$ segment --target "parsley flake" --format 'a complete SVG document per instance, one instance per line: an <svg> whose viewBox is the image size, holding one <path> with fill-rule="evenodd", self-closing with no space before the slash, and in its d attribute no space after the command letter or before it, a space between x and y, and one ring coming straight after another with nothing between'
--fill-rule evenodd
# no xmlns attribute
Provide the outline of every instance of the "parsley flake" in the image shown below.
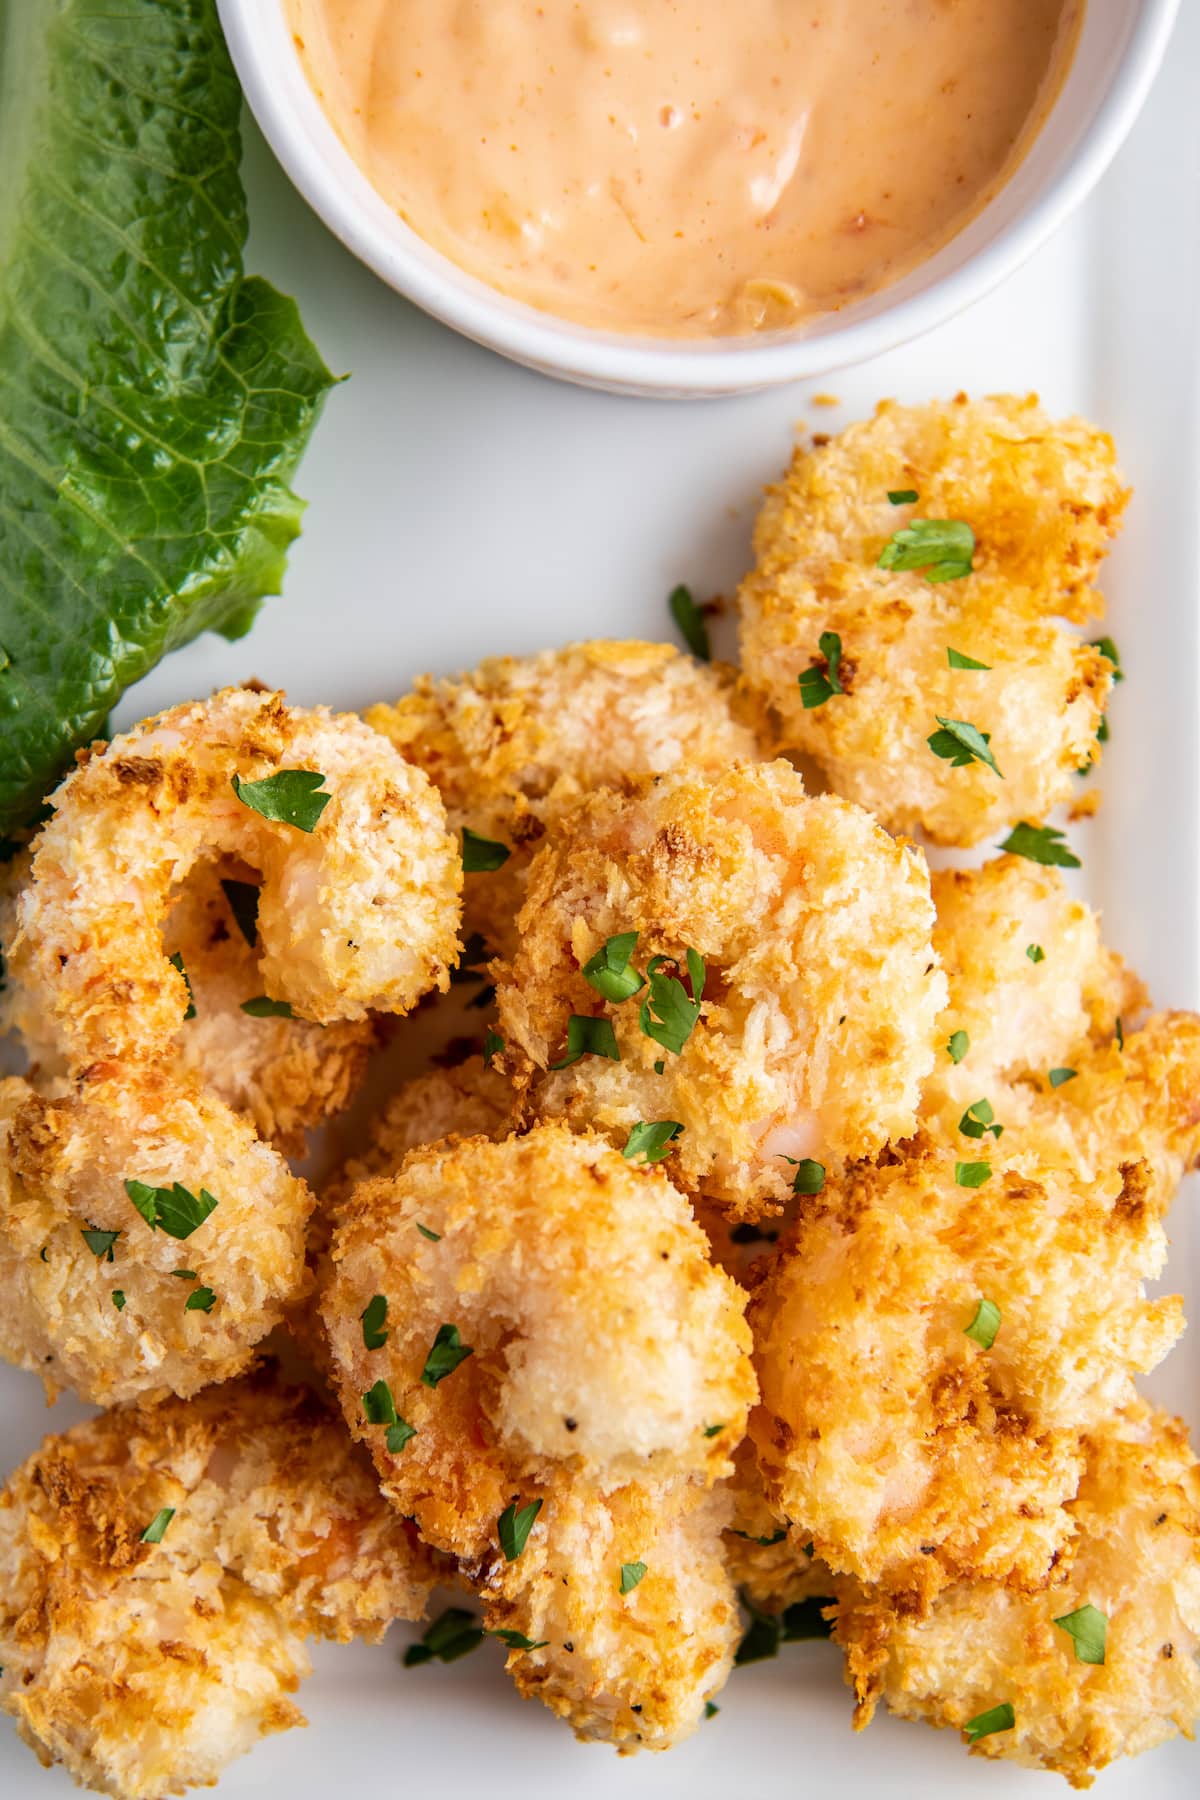
<svg viewBox="0 0 1200 1800"><path fill-rule="evenodd" d="M490 1026L485 1033L483 1053L484 1066L490 1068L495 1057L503 1052L505 1048L505 1040Z"/></svg>
<svg viewBox="0 0 1200 1800"><path fill-rule="evenodd" d="M572 1014L568 1021L566 1054L560 1060L549 1065L551 1070L558 1070L571 1066L585 1055L594 1055L615 1061L622 1060L612 1024L608 1019Z"/></svg>
<svg viewBox="0 0 1200 1800"><path fill-rule="evenodd" d="M386 1450L391 1454L399 1454L417 1433L416 1428L398 1416L396 1421L389 1425L385 1437Z"/></svg>
<svg viewBox="0 0 1200 1800"><path fill-rule="evenodd" d="M840 634L825 631L819 638L820 661L816 659L798 676L803 708L809 710L819 707L835 695L845 693L839 677L842 648Z"/></svg>
<svg viewBox="0 0 1200 1800"><path fill-rule="evenodd" d="M1126 678L1122 669L1118 650L1111 636L1106 635L1092 641L1092 646L1113 665L1113 680L1114 684L1121 682Z"/></svg>
<svg viewBox="0 0 1200 1800"><path fill-rule="evenodd" d="M648 997L642 1001L639 1011L639 1024L644 1034L674 1054L680 1055L699 1018L706 977L705 962L694 949L688 948L685 954L686 965L692 988L691 996L678 976L666 976L661 972L664 965L679 966L676 959L660 955L653 957L646 967L650 991Z"/></svg>
<svg viewBox="0 0 1200 1800"><path fill-rule="evenodd" d="M388 1332L384 1327L388 1310L388 1300L383 1294L375 1294L360 1315L364 1345L368 1351L374 1351L382 1347L387 1340Z"/></svg>
<svg viewBox="0 0 1200 1800"><path fill-rule="evenodd" d="M968 1744L972 1745L982 1738L1000 1732L1012 1729L1015 1724L1015 1714L1012 1704L1007 1702L996 1706L978 1715L966 1723L963 1728L968 1735Z"/></svg>
<svg viewBox="0 0 1200 1800"><path fill-rule="evenodd" d="M626 1595L638 1586L647 1572L647 1566L642 1560L621 1564L619 1590L622 1595Z"/></svg>
<svg viewBox="0 0 1200 1800"><path fill-rule="evenodd" d="M395 1425L398 1421L398 1416L389 1384L384 1379L379 1379L361 1397L365 1421L370 1424Z"/></svg>
<svg viewBox="0 0 1200 1800"><path fill-rule="evenodd" d="M664 1159L670 1152L672 1143L685 1129L678 1121L665 1120L653 1122L640 1121L632 1127L621 1155L628 1161L640 1154L644 1156L647 1164L654 1164Z"/></svg>
<svg viewBox="0 0 1200 1800"><path fill-rule="evenodd" d="M176 1509L167 1507L160 1510L141 1534L141 1542L151 1544L157 1544L161 1543L169 1526L174 1518Z"/></svg>
<svg viewBox="0 0 1200 1800"><path fill-rule="evenodd" d="M1076 1078L1077 1071L1070 1068L1061 1067L1052 1069L1048 1072L1048 1080L1053 1090Z"/></svg>
<svg viewBox="0 0 1200 1800"><path fill-rule="evenodd" d="M1083 866L1065 842L1063 831L1049 827L1035 827L1023 821L1017 824L999 847L1002 850L1042 865L1069 868L1078 868Z"/></svg>
<svg viewBox="0 0 1200 1800"><path fill-rule="evenodd" d="M463 1345L458 1326L444 1322L438 1329L420 1377L422 1384L435 1389L440 1382L456 1370L460 1364L473 1354L473 1347Z"/></svg>
<svg viewBox="0 0 1200 1800"><path fill-rule="evenodd" d="M967 1108L959 1122L959 1131L970 1138L981 1139L990 1131L997 1140L1003 1133L1004 1127L994 1122L993 1108L987 1099L981 1099Z"/></svg>
<svg viewBox="0 0 1200 1800"><path fill-rule="evenodd" d="M644 984L643 977L629 964L639 936L637 930L612 936L583 966L582 974L589 984L608 1001L619 1004L639 992Z"/></svg>
<svg viewBox="0 0 1200 1800"><path fill-rule="evenodd" d="M126 1304L126 1297L123 1290L117 1289L111 1291L111 1299L117 1311L122 1312Z"/></svg>
<svg viewBox="0 0 1200 1800"><path fill-rule="evenodd" d="M792 1192L798 1195L814 1195L822 1192L826 1174L825 1166L811 1158L797 1159L785 1155L783 1159L795 1167L796 1172L792 1184Z"/></svg>
<svg viewBox="0 0 1200 1800"><path fill-rule="evenodd" d="M1070 1613L1056 1618L1052 1622L1072 1638L1076 1661L1101 1666L1105 1661L1108 1616L1089 1603Z"/></svg>
<svg viewBox="0 0 1200 1800"><path fill-rule="evenodd" d="M504 1628L486 1629L484 1635L502 1640L511 1651L527 1652L547 1647L549 1640L534 1641L516 1630Z"/></svg>
<svg viewBox="0 0 1200 1800"><path fill-rule="evenodd" d="M878 566L885 569L920 572L929 583L938 583L972 574L976 540L972 528L961 520L914 519L891 537L878 559Z"/></svg>
<svg viewBox="0 0 1200 1800"><path fill-rule="evenodd" d="M1045 953L1043 949L1039 944L1032 943L1026 947L1025 955L1035 965L1040 963L1045 960Z"/></svg>
<svg viewBox="0 0 1200 1800"><path fill-rule="evenodd" d="M239 799L249 808L268 820L288 825L307 833L313 832L333 795L316 791L324 786L326 777L317 771L289 768L257 782L245 783L235 774L232 778L232 786Z"/></svg>
<svg viewBox="0 0 1200 1800"><path fill-rule="evenodd" d="M951 647L947 647L948 666L955 670L978 671L990 671L993 666L972 658Z"/></svg>
<svg viewBox="0 0 1200 1800"><path fill-rule="evenodd" d="M462 831L462 860L465 873L494 871L505 865L511 854L511 850L501 842L487 838L464 827Z"/></svg>
<svg viewBox="0 0 1200 1800"><path fill-rule="evenodd" d="M207 1314L214 1306L216 1297L214 1291L206 1286L201 1286L192 1292L187 1298L185 1305L185 1311L201 1311Z"/></svg>
<svg viewBox="0 0 1200 1800"><path fill-rule="evenodd" d="M1123 1052L1125 1046L1125 1042L1122 1019L1119 1015L1115 1021L1114 1035L1118 1051Z"/></svg>
<svg viewBox="0 0 1200 1800"><path fill-rule="evenodd" d="M957 1161L955 1165L955 1179L957 1184L965 1188L974 1189L982 1187L991 1177L993 1171L990 1164L983 1162L971 1162Z"/></svg>
<svg viewBox="0 0 1200 1800"><path fill-rule="evenodd" d="M999 779L1004 778L990 749L990 733L983 732L970 722L935 715L940 729L928 737L927 743L932 752L941 759L950 761L953 767L963 767L977 761L989 768Z"/></svg>
<svg viewBox="0 0 1200 1800"><path fill-rule="evenodd" d="M413 1667L435 1660L448 1664L475 1650L482 1642L484 1633L473 1613L461 1608L452 1607L447 1609L428 1627L421 1640L406 1649L403 1659L403 1667Z"/></svg>
<svg viewBox="0 0 1200 1800"><path fill-rule="evenodd" d="M964 1334L980 1345L982 1349L989 1350L994 1343L1001 1324L1001 1312L999 1307L989 1299L981 1298L978 1302L975 1314L969 1325L964 1328Z"/></svg>
<svg viewBox="0 0 1200 1800"><path fill-rule="evenodd" d="M109 1231L87 1226L87 1228L81 1228L81 1234L87 1246L98 1260L104 1258L110 1263L114 1262L113 1247L121 1234L120 1230Z"/></svg>
<svg viewBox="0 0 1200 1800"><path fill-rule="evenodd" d="M894 506L899 505L916 503L919 497L918 492L912 489L902 489L898 490L887 490L888 502Z"/></svg>
<svg viewBox="0 0 1200 1800"><path fill-rule="evenodd" d="M417 1226L418 1231L423 1237L432 1242L441 1242L441 1234L433 1231L418 1221Z"/></svg>
<svg viewBox="0 0 1200 1800"><path fill-rule="evenodd" d="M498 1521L498 1535L505 1559L510 1562L517 1560L525 1548L531 1529L543 1506L543 1500L539 1498L521 1507L514 1501L503 1511Z"/></svg>
<svg viewBox="0 0 1200 1800"><path fill-rule="evenodd" d="M245 941L253 948L257 946L257 919L260 891L257 885L231 879L222 879L221 884L234 919Z"/></svg>
<svg viewBox="0 0 1200 1800"><path fill-rule="evenodd" d="M707 624L702 610L695 601L687 585L679 584L671 592L668 599L669 610L676 626L691 653L699 659L706 662L711 660L711 646Z"/></svg>
<svg viewBox="0 0 1200 1800"><path fill-rule="evenodd" d="M823 1616L823 1611L833 1603L830 1597L814 1596L787 1607L782 1614L762 1613L743 1598L743 1603L751 1616L751 1624L744 1636L735 1655L735 1664L739 1666L776 1657L781 1643L828 1638L833 1628Z"/></svg>
<svg viewBox="0 0 1200 1800"><path fill-rule="evenodd" d="M196 1017L196 1010L191 985L183 961L182 952L175 952L169 956L168 961L176 970L183 980L187 995L187 1008L183 1016L184 1023Z"/></svg>
<svg viewBox="0 0 1200 1800"><path fill-rule="evenodd" d="M703 1434L706 1439L710 1439L720 1434L725 1428L724 1423L715 1423L704 1428Z"/></svg>
<svg viewBox="0 0 1200 1800"><path fill-rule="evenodd" d="M952 1062L957 1065L962 1062L970 1047L969 1036L965 1030L959 1029L952 1033L946 1044L946 1051Z"/></svg>
<svg viewBox="0 0 1200 1800"><path fill-rule="evenodd" d="M285 1001L273 999L263 995L249 999L241 1004L240 1010L249 1016L256 1018L265 1018L276 1017L290 1019L295 1017L291 1004Z"/></svg>
<svg viewBox="0 0 1200 1800"><path fill-rule="evenodd" d="M720 1710L719 1705L708 1699L705 1703L704 1719L707 1720L717 1716Z"/></svg>
<svg viewBox="0 0 1200 1800"><path fill-rule="evenodd" d="M131 1178L124 1182L126 1194L152 1230L162 1229L167 1235L177 1240L185 1240L203 1224L217 1206L217 1200L202 1188L198 1198L177 1181L171 1188L156 1187Z"/></svg>

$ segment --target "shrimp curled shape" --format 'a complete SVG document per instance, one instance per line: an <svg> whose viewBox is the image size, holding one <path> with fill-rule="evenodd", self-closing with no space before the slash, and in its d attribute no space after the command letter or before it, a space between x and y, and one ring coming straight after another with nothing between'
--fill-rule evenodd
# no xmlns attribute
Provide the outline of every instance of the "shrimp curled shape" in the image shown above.
<svg viewBox="0 0 1200 1800"><path fill-rule="evenodd" d="M230 688L203 702L181 705L142 723L81 763L61 784L34 850L30 881L20 897L11 956L16 977L44 1012L74 1067L105 1056L128 1060L157 1057L175 1041L189 1004L185 978L168 960L161 931L173 891L201 860L231 856L262 874L257 916L259 970L265 993L314 1023L361 1019L371 1010L405 1013L427 991L448 985L447 966L456 956L461 866L439 796L426 778L357 717L288 707L280 694Z"/></svg>
<svg viewBox="0 0 1200 1800"><path fill-rule="evenodd" d="M238 1374L305 1284L305 1226L314 1201L307 1187L252 1129L200 1084L176 1071L95 1065L63 1097L47 1098L18 1077L0 1084L0 1324L0 1355L40 1374L52 1399L61 1385L98 1404L185 1395Z"/></svg>
<svg viewBox="0 0 1200 1800"><path fill-rule="evenodd" d="M305 1722L291 1695L310 1669L305 1636L378 1639L393 1618L419 1618L440 1571L437 1560L379 1496L369 1463L322 1404L301 1390L287 1390L266 1370L190 1402L174 1400L149 1411L118 1409L45 1441L0 1491L0 1705L44 1764L61 1763L75 1779L119 1800L146 1800L215 1782L222 1769L263 1735Z"/></svg>
<svg viewBox="0 0 1200 1800"><path fill-rule="evenodd" d="M742 1293L708 1258L706 1241L684 1201L660 1170L632 1168L601 1139L549 1125L499 1143L477 1137L412 1151L395 1178L365 1181L346 1200L334 1239L331 1276L321 1307L346 1420L373 1452L384 1490L434 1547L456 1555L482 1599L489 1629L516 1630L540 1647L512 1653L517 1682L569 1718L579 1735L660 1748L692 1729L730 1667L737 1636L736 1605L722 1562L720 1536L728 1508L708 1490L726 1472L755 1394ZM505 1523L530 1506L527 1538L515 1543Z"/></svg>
<svg viewBox="0 0 1200 1800"><path fill-rule="evenodd" d="M927 865L919 850L894 842L861 809L835 798L806 796L800 776L784 762L736 767L710 780L676 775L641 783L631 793L594 795L550 833L532 868L517 954L497 972L501 1034L528 1062L514 1071L536 1113L602 1129L621 1147L639 1121L669 1120L683 1126L671 1144L669 1169L679 1185L745 1220L778 1211L792 1190L797 1162L868 1155L914 1130L921 1084L934 1064L934 1023L945 1002L945 984L930 943L934 918ZM588 979L592 960L631 934L635 993L612 1001ZM601 1020L613 1038L606 1049L569 1062L573 1016Z"/></svg>

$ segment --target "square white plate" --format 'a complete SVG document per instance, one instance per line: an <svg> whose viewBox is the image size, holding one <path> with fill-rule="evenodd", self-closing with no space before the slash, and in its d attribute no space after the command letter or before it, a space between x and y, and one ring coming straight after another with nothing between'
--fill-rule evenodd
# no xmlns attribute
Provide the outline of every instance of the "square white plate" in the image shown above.
<svg viewBox="0 0 1200 1800"><path fill-rule="evenodd" d="M784 466L796 422L831 430L890 393L911 401L953 392L1038 389L1053 409L1082 411L1112 430L1138 494L1108 576L1112 626L1129 678L1116 693L1099 820L1071 834L1084 853L1084 892L1104 910L1108 936L1146 977L1160 1003L1200 1005L1200 759L1198 625L1200 118L1200 7L1186 7L1169 61L1131 142L1086 211L1001 292L916 346L824 382L843 404L826 410L801 390L687 406L586 394L523 372L455 338L398 300L351 259L304 208L251 128L246 169L255 226L249 262L300 298L306 322L331 364L354 374L330 399L299 484L312 503L282 599L267 603L250 639L230 646L212 637L169 659L125 701L118 723L249 674L286 686L296 700L354 707L401 691L419 670L463 668L489 652L522 652L587 636L670 636L664 596L682 578L702 597L730 592L744 567L759 488ZM316 1676L301 1695L313 1729L269 1740L223 1778L221 1793L326 1800L332 1790L517 1800L569 1791L576 1800L721 1800L749 1789L859 1800L1066 1794L1060 1780L967 1756L957 1737L882 1719L855 1739L837 1657L825 1644L791 1646L779 1660L734 1673L717 1718L671 1755L620 1760L605 1749L579 1746L542 1708L514 1700L494 1645L464 1663L403 1671L401 1630L378 1649L319 1647ZM0 1369L0 1467L7 1468L83 1411L65 1400L48 1419L32 1378ZM1098 1795L1179 1800L1197 1793L1200 1753L1179 1742L1100 1777ZM43 1774L6 1726L0 1726L0 1793L8 1800L49 1800L70 1790L62 1771ZM1151 1386L1200 1428L1200 1346L1187 1339ZM1169 1287L1200 1303L1200 1242L1186 1191L1175 1210Z"/></svg>

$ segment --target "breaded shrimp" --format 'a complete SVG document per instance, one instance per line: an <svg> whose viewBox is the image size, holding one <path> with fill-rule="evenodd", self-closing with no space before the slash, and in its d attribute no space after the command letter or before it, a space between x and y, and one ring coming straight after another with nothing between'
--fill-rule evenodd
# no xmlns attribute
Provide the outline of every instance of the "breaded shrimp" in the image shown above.
<svg viewBox="0 0 1200 1800"><path fill-rule="evenodd" d="M703 1234L661 1169L632 1167L599 1138L544 1125L522 1138L456 1140L411 1152L397 1176L358 1185L343 1209L333 1248L333 1272L321 1306L346 1420L373 1451L385 1493L434 1546L457 1556L483 1599L489 1627L552 1639L513 1664L524 1691L538 1691L584 1735L661 1747L694 1726L730 1664L737 1635L735 1606L719 1555L725 1508L702 1505L702 1493L726 1472L755 1395L742 1293L709 1259ZM505 1534L515 1512L532 1506L536 1515L523 1548ZM645 1563L646 1595L633 1598L634 1563Z"/></svg>
<svg viewBox="0 0 1200 1800"><path fill-rule="evenodd" d="M834 1569L927 1599L950 1580L987 1577L1036 1590L1071 1533L1063 1507L1080 1477L1079 1437L1132 1398L1132 1375L1155 1366L1183 1329L1179 1297L1147 1299L1143 1284L1165 1265L1166 1243L1145 1165L1135 1163L1083 1185L1048 1169L1035 1177L1000 1164L977 1186L978 1164L957 1163L952 1149L918 1140L903 1158L858 1167L801 1203L797 1226L763 1270L750 1310L762 1399L750 1425L769 1499Z"/></svg>
<svg viewBox="0 0 1200 1800"><path fill-rule="evenodd" d="M880 1697L898 1716L961 1729L998 1707L1012 1707L1012 1723L977 1739L973 1753L1060 1772L1079 1788L1118 1756L1137 1754L1180 1732L1190 1737L1200 1715L1200 1475L1181 1423L1139 1402L1088 1438L1086 1473L1067 1509L1076 1537L1047 1590L1027 1596L992 1581L947 1588L925 1618L897 1607L879 1590L842 1600L835 1633L847 1652L847 1676L858 1697L857 1725L867 1724ZM1103 1662L1080 1659L1074 1637L1060 1624L1086 1607L1104 1616Z"/></svg>
<svg viewBox="0 0 1200 1800"><path fill-rule="evenodd" d="M789 1530L768 1499L762 1481L752 1440L746 1437L734 1453L734 1473L724 1485L734 1512L724 1536L725 1559L730 1575L750 1606L760 1612L779 1613L797 1602L833 1596L855 1585L845 1577L837 1577L814 1556L812 1544Z"/></svg>
<svg viewBox="0 0 1200 1800"><path fill-rule="evenodd" d="M375 1176L396 1175L408 1151L453 1136L503 1138L511 1130L514 1098L511 1086L499 1070L485 1065L480 1057L474 1057L451 1068L435 1068L403 1084L368 1125L366 1139L355 1143L343 1166L323 1191L322 1204L339 1203L355 1184Z"/></svg>
<svg viewBox="0 0 1200 1800"><path fill-rule="evenodd" d="M745 1220L778 1211L792 1189L795 1161L834 1162L871 1153L913 1131L920 1088L934 1061L934 1023L945 1002L945 985L929 940L933 919L927 866L920 851L896 843L859 809L832 797L806 797L800 776L785 762L737 767L709 780L684 774L647 781L628 794L597 793L551 832L533 864L516 957L497 972L500 1027L517 1080L532 1084L529 1104L542 1115L595 1126L621 1147L639 1121L679 1123L668 1166L676 1183ZM628 967L656 979L624 1001L609 1001L583 972L609 941L638 934ZM600 1022L616 1041L564 1067L573 1046L571 1015ZM685 958L689 952L703 960L703 995L695 994ZM672 1029L654 1026L666 1007Z"/></svg>
<svg viewBox="0 0 1200 1800"><path fill-rule="evenodd" d="M97 1064L63 1098L45 1098L16 1077L0 1087L0 1355L41 1375L51 1399L65 1385L96 1404L188 1394L238 1374L305 1285L305 1227L313 1202L308 1188L247 1124L193 1080L175 1070L125 1069Z"/></svg>
<svg viewBox="0 0 1200 1800"><path fill-rule="evenodd" d="M0 1704L43 1763L61 1762L76 1780L120 1800L149 1800L215 1781L223 1767L265 1735L305 1721L291 1697L310 1668L304 1637L379 1639L392 1618L419 1618L439 1573L439 1561L379 1496L369 1464L325 1407L304 1391L283 1389L267 1370L187 1402L173 1400L149 1412L118 1409L45 1441L0 1493Z"/></svg>
<svg viewBox="0 0 1200 1800"><path fill-rule="evenodd" d="M784 481L769 492L755 532L756 567L740 587L742 662L747 681L778 718L782 744L815 757L835 791L867 807L892 831L923 829L938 843L971 845L1018 819L1037 823L1070 794L1072 772L1099 759L1097 733L1113 677L1113 663L1058 622L1099 619L1104 603L1092 584L1127 500L1110 438L1078 419L1053 422L1032 397L999 396L972 403L963 397L912 409L884 401L873 416L811 452L797 451ZM921 570L878 566L892 536L919 521L964 521L976 539L972 572L930 582ZM978 759L958 767L929 748L941 720L968 723L987 735L1002 778ZM806 670L828 674L822 634L841 640L836 690L821 701ZM985 667L951 667L949 651ZM913 501L889 502L889 492L917 495Z"/></svg>
<svg viewBox="0 0 1200 1800"><path fill-rule="evenodd" d="M506 847L512 854L501 869L467 874L464 893L466 929L478 931L495 951L512 952L514 919L523 901L529 860L547 825L586 793L600 786L620 787L640 776L689 767L693 772L718 771L732 762L755 759L759 748L745 702L735 699L733 671L721 665L704 665L664 644L596 639L524 658L492 658L454 680L424 677L395 706L377 705L364 716L439 786L455 833L465 827Z"/></svg>
<svg viewBox="0 0 1200 1800"><path fill-rule="evenodd" d="M371 1010L404 1013L425 993L448 984L447 965L456 958L461 865L439 795L425 777L355 716L287 707L279 694L229 688L208 701L178 706L140 725L82 761L54 794L55 813L36 839L30 881L18 902L18 928L10 954L16 972L76 1067L96 1058L157 1059L174 1043L188 1006L185 980L167 959L161 931L172 893L198 863L217 856L234 856L262 875L257 914L261 991L317 1024L364 1019ZM307 790L322 776L324 794L302 793L296 814L296 778L307 774Z"/></svg>

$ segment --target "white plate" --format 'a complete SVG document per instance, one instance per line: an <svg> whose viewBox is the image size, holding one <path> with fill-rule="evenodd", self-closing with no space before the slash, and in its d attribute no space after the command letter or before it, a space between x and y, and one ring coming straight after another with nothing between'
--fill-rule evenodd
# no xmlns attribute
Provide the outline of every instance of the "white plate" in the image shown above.
<svg viewBox="0 0 1200 1800"><path fill-rule="evenodd" d="M1172 55L1130 144L1086 211L1007 287L922 343L836 378L842 408L823 411L800 389L685 407L582 393L531 375L459 340L398 300L328 237L252 137L247 151L256 265L300 297L308 325L332 363L355 373L332 397L302 475L312 505L282 601L269 602L250 640L231 646L211 638L168 660L122 707L121 721L250 673L287 686L296 699L352 706L399 692L418 670L459 668L492 651L524 651L589 635L667 635L666 591L684 578L703 596L731 589L744 566L757 492L785 462L795 421L833 427L891 392L911 401L952 391L1038 388L1054 409L1080 409L1112 429L1139 493L1109 575L1112 626L1130 678L1116 693L1100 820L1081 833L1087 894L1104 909L1109 936L1171 1005L1200 1005L1198 633L1197 279L1200 7L1186 7ZM399 1668L403 1632L378 1649L322 1647L303 1699L314 1729L269 1740L225 1775L221 1793L326 1800L333 1790L514 1800L569 1791L575 1800L712 1800L753 1789L855 1800L1066 1795L1060 1780L967 1756L956 1736L883 1719L854 1739L837 1657L824 1644L792 1646L780 1660L734 1673L717 1718L671 1755L619 1760L605 1749L579 1746L541 1707L515 1701L493 1646L452 1667ZM1200 1753L1179 1742L1100 1777L1097 1795L1180 1800L1197 1792ZM80 1411L63 1401L48 1421L32 1378L0 1370L1 1462L11 1464ZM62 1771L44 1775L10 1732L0 1728L0 1793L8 1800L49 1800L70 1790ZM1200 1344L1186 1340L1152 1386L1200 1427ZM1200 1305L1200 1243L1186 1193L1174 1212L1171 1284Z"/></svg>

